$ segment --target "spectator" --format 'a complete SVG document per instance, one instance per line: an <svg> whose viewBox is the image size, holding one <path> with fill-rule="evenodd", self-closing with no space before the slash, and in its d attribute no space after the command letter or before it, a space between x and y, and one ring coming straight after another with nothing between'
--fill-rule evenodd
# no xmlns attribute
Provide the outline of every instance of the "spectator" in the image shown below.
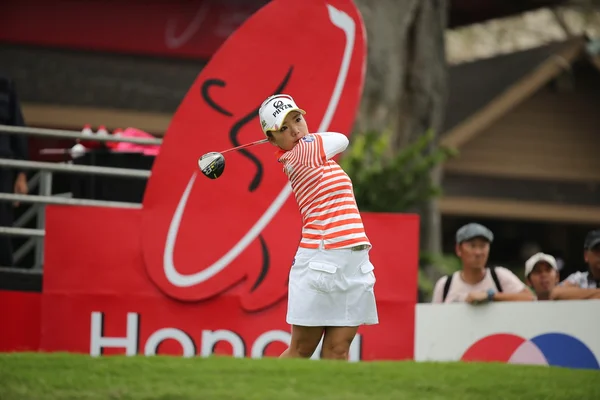
<svg viewBox="0 0 600 400"><path fill-rule="evenodd" d="M537 300L550 300L550 294L559 281L559 271L556 259L551 255L540 252L530 257L525 264L525 276L527 284L534 292L536 294Z"/></svg>
<svg viewBox="0 0 600 400"><path fill-rule="evenodd" d="M551 299L556 300L572 300L595 299L600 299L600 229L588 232L584 242L584 259L588 266L588 270L584 272L579 271L572 274L551 291Z"/></svg>
<svg viewBox="0 0 600 400"><path fill-rule="evenodd" d="M0 75L0 124L16 126L24 126L24 122L14 86L13 81L5 77ZM28 159L27 148L27 142L24 136L9 134L0 132L0 158L21 159ZM16 171L10 168L0 168L0 192L7 193L27 194L28 190L25 171ZM13 248L10 236L0 234L0 266L13 267ZM13 208L15 205L5 201L0 201L0 226L12 226L13 222Z"/></svg>
<svg viewBox="0 0 600 400"><path fill-rule="evenodd" d="M493 235L489 229L480 224L470 223L460 228L456 234L456 245L455 249L457 256L461 259L462 269L450 275L440 278L435 285L432 303L466 302L472 304L478 304L493 301L534 301L534 296L524 283L511 271L503 267L486 267Z"/></svg>

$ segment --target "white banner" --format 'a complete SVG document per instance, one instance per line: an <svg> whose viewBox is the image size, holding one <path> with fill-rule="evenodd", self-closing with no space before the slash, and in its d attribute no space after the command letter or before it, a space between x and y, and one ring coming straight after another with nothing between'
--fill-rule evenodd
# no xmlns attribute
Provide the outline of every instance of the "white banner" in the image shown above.
<svg viewBox="0 0 600 400"><path fill-rule="evenodd" d="M512 363L552 365L575 368L600 368L600 300L575 301L505 302L474 306L467 304L418 304L416 310L415 357L416 361L496 361Z"/></svg>

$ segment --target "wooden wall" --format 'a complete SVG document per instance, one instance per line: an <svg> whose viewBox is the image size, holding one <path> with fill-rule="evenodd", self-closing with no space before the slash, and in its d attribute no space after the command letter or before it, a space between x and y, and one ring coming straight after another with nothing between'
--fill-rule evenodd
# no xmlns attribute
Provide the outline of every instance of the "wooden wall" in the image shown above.
<svg viewBox="0 0 600 400"><path fill-rule="evenodd" d="M549 180L591 182L600 182L600 72L596 71L595 75L577 80L573 91L557 91L552 84L533 95L461 147L459 156L445 165L447 171L481 175Z"/></svg>

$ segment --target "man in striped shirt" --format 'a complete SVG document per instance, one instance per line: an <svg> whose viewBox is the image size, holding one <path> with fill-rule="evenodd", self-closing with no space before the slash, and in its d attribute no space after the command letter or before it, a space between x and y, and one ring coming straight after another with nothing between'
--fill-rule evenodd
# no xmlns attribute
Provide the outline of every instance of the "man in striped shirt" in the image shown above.
<svg viewBox="0 0 600 400"><path fill-rule="evenodd" d="M322 358L347 359L350 346L360 325L379 323L374 291L375 280L374 267L369 259L370 242L366 234L355 199L351 179L332 158L345 150L349 142L344 134L333 132L309 133L307 124L304 118L305 111L299 108L290 95L280 94L267 98L260 107L259 114L262 129L272 144L277 147L276 156L290 182L302 219L302 235L289 276L287 322L292 325L292 336L289 348L283 353L282 357L311 357L323 336Z"/></svg>
<svg viewBox="0 0 600 400"><path fill-rule="evenodd" d="M572 300L595 299L600 299L600 229L588 232L584 244L584 259L588 266L588 271L582 272L578 271L570 275L551 292L551 298L554 300Z"/></svg>

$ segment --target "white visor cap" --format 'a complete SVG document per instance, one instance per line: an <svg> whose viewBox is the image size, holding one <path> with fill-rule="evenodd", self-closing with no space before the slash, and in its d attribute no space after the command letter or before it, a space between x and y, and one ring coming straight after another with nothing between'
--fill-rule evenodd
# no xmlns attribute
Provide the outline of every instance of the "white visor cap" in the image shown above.
<svg viewBox="0 0 600 400"><path fill-rule="evenodd" d="M306 114L306 112L298 107L291 96L284 94L280 94L271 96L263 102L259 110L259 116L262 129L265 135L267 131L275 131L280 129L285 119L289 112L296 111L300 112L302 114Z"/></svg>

